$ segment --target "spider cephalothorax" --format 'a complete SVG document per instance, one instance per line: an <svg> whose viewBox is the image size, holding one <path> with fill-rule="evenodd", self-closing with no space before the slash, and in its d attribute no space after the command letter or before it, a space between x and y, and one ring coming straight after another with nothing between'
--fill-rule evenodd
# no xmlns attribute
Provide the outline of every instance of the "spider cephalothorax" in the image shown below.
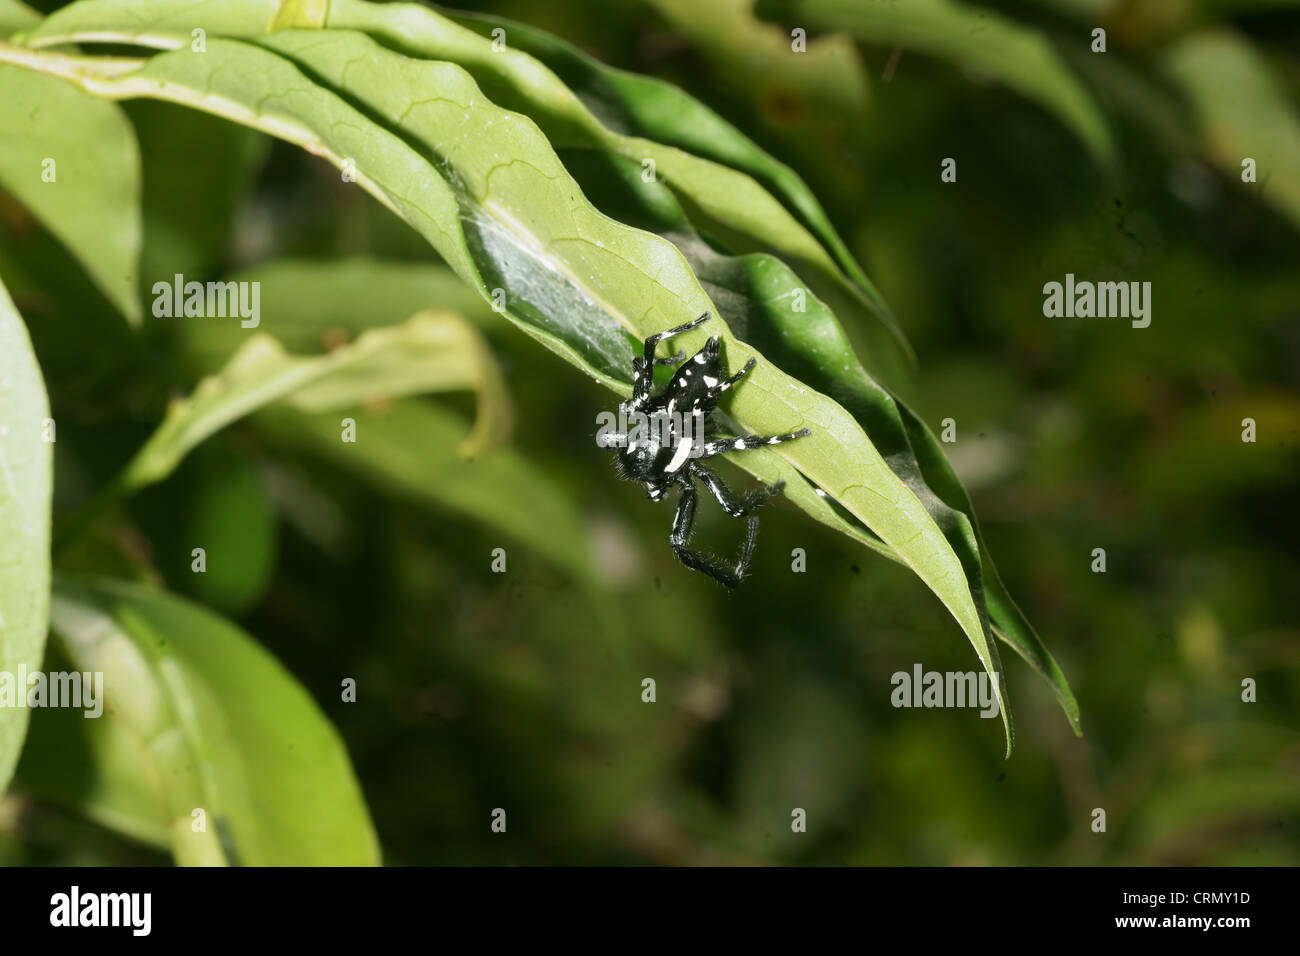
<svg viewBox="0 0 1300 956"><path fill-rule="evenodd" d="M699 462L703 459L729 452L773 445L808 435L809 429L768 437L745 435L718 438L711 416L722 394L741 380L756 364L752 357L736 375L722 377L719 339L713 336L697 354L680 365L661 395L652 394L654 366L682 363L683 354L660 358L654 355L659 341L698 327L710 318L707 312L691 322L646 338L643 357L633 360L633 396L620 405L618 428L598 439L603 445L617 447L616 463L624 478L643 482L650 500L663 501L674 484L682 490L669 539L675 553L685 566L704 573L730 588L738 586L749 564L757 532L758 518L753 512L770 496L781 493L784 483L760 487L737 501L718 476ZM711 555L690 548L699 481L730 516L748 518L747 536L739 561L734 569Z"/></svg>

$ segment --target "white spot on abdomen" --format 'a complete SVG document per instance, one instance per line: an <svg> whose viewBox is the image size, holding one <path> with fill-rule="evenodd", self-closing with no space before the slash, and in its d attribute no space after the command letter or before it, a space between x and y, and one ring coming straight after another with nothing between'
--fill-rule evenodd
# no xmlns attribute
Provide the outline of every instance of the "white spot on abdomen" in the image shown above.
<svg viewBox="0 0 1300 956"><path fill-rule="evenodd" d="M683 465L689 456L693 445L693 439L688 435L683 437L679 443L672 459L666 468L666 472L674 473Z"/></svg>

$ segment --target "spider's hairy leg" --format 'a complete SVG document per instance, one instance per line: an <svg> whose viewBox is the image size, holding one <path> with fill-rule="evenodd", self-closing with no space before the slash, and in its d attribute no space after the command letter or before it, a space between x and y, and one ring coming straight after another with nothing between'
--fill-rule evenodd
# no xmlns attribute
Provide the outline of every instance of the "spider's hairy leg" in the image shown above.
<svg viewBox="0 0 1300 956"><path fill-rule="evenodd" d="M766 436L744 435L731 438L715 439L705 443L703 452L699 457L706 458L733 451L739 451L774 445L804 437L812 433L809 428L804 428L795 432L773 436Z"/></svg>
<svg viewBox="0 0 1300 956"><path fill-rule="evenodd" d="M733 569L712 555L688 547L692 535L697 497L697 490L690 480L681 483L682 491L670 536L670 543L676 556L686 567L704 573L730 589L738 587L749 563L757 533L757 517L750 517L746 541L737 567Z"/></svg>
<svg viewBox="0 0 1300 956"><path fill-rule="evenodd" d="M731 388L755 367L756 363L756 359L751 357L741 369L733 375L721 382L711 390L711 396L716 397Z"/></svg>
<svg viewBox="0 0 1300 956"><path fill-rule="evenodd" d="M653 334L645 339L643 356L633 360L633 398L639 405L650 397L653 384L653 368L657 365L675 364L684 357L681 352L663 359L656 357L655 353L658 343L663 340L694 329L709 319L710 313L706 312L694 320L686 324Z"/></svg>
<svg viewBox="0 0 1300 956"><path fill-rule="evenodd" d="M739 518L749 516L771 497L781 494L785 484L783 479L772 485L763 485L745 495L740 501L736 501L731 492L716 473L696 463L692 475L700 480L728 515Z"/></svg>
<svg viewBox="0 0 1300 956"><path fill-rule="evenodd" d="M708 320L711 313L706 312L697 318L688 323L653 334L645 339L644 346L644 362L648 367L655 362L655 351L659 342L694 329Z"/></svg>
<svg viewBox="0 0 1300 956"><path fill-rule="evenodd" d="M651 397L653 382L653 373L642 358L636 357L632 361L633 377L632 397L628 404L630 408L634 409L639 407Z"/></svg>

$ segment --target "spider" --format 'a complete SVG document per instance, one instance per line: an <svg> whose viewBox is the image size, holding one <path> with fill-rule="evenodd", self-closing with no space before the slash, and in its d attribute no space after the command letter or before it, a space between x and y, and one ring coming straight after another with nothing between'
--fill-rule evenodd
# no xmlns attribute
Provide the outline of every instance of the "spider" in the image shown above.
<svg viewBox="0 0 1300 956"><path fill-rule="evenodd" d="M597 439L605 447L617 446L616 465L623 478L642 482L651 501L662 502L675 484L681 492L669 539L675 555L686 567L706 574L730 589L739 586L750 561L758 529L757 507L782 491L785 481L753 490L738 501L715 473L699 462L705 458L789 441L811 434L807 427L787 434L766 437L751 435L707 439L717 428L710 418L722 394L738 383L757 363L752 357L734 376L722 377L719 340L715 335L687 362L681 352L668 357L655 357L658 342L694 329L710 319L708 311L692 322L647 337L643 357L633 359L633 393L619 408L618 429ZM711 554L689 548L697 501L696 483L701 482L729 516L748 519L747 536L737 565L733 568ZM652 394L654 366L682 363L661 395Z"/></svg>

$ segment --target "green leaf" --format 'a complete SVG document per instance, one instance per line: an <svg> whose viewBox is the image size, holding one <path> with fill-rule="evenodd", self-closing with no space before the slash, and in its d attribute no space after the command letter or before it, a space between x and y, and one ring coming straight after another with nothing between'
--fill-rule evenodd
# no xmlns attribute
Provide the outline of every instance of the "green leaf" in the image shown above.
<svg viewBox="0 0 1300 956"><path fill-rule="evenodd" d="M268 29L273 30L298 27L307 28L318 28L324 25L326 18L330 0L280 0L278 7Z"/></svg>
<svg viewBox="0 0 1300 956"><path fill-rule="evenodd" d="M137 293L141 237L140 214L140 158L134 133L120 106L90 96L50 77L0 63L0 183L54 234L84 267L105 295L134 324L141 316ZM0 11L0 36L30 21L14 9Z"/></svg>
<svg viewBox="0 0 1300 956"><path fill-rule="evenodd" d="M803 180L790 167L772 157L721 116L678 87L658 79L607 66L560 39L524 24L493 17L447 12L448 17L483 34L498 25L506 29L510 47L531 55L565 83L609 131L674 147L750 175L783 204L814 235L892 327L909 355L910 349L886 303L838 235L823 208ZM837 88L853 82L844 75L843 53L837 51L816 69L833 75ZM689 204L698 191L690 179L683 182L670 178L666 183ZM824 98L825 79L817 81L817 95ZM603 141L598 138L574 145L597 146ZM552 137L559 149L565 144Z"/></svg>
<svg viewBox="0 0 1300 956"><path fill-rule="evenodd" d="M454 64L418 61L390 52L360 34L331 31L280 31L263 42L301 63L301 70L264 49L232 41L211 40L201 56L185 50L159 54L138 67L0 46L0 57L60 74L104 96L154 96L194 105L257 126L328 157L340 167L354 160L358 182L414 225L459 273L482 290L503 289L508 318L598 379L626 393L634 348L644 336L715 308L680 252L664 239L607 219L591 208L535 125L486 101L465 72ZM716 320L682 337L681 348L699 348L709 334L718 334L734 368L754 356L759 365L732 394L730 413L750 433L773 434L809 426L809 438L739 456L737 464L758 474L783 458L881 539L938 595L966 633L987 671L997 672L996 655L960 559L922 502L892 471L855 419L840 404L780 371ZM367 110L362 113L319 83L341 85L346 71L348 99Z"/></svg>
<svg viewBox="0 0 1300 956"><path fill-rule="evenodd" d="M1080 83L1044 34L985 8L943 0L789 0L781 5L783 17L812 29L844 31L868 43L897 46L945 59L967 70L987 75L1039 104L1082 139L1096 161L1107 167L1114 163L1114 145L1106 122L1089 91Z"/></svg>
<svg viewBox="0 0 1300 956"><path fill-rule="evenodd" d="M283 399L307 412L347 408L365 401L434 391L472 389L479 395L479 416L474 430L459 443L460 452L469 458L499 444L509 433L513 416L496 364L472 326L453 313L428 310L415 316L401 326L368 330L359 339L322 356L292 357L270 334L258 333L236 352L221 373L202 380L190 398L173 403L160 427L126 467L119 482L126 492L167 477L186 453L216 431L257 409Z"/></svg>
<svg viewBox="0 0 1300 956"><path fill-rule="evenodd" d="M347 469L375 485L440 514L449 511L469 517L536 551L585 584L600 576L591 559L586 526L568 494L515 449L503 447L468 462L453 452L468 432L460 417L425 403L398 401L383 409L348 411L357 423L357 444L340 443L339 415L304 416L282 408L254 415L253 423L280 446L302 449ZM479 326L509 325L445 266L354 259L326 262L280 260L233 275L232 280L260 282L263 313L275 316L276 337L298 353L320 350L322 333L331 329L350 336L397 321L403 314L435 304L474 316ZM224 361L244 333L228 323L191 323L182 330L186 351L201 368L210 369ZM385 291L381 298L372 293L377 287Z"/></svg>
<svg viewBox="0 0 1300 956"><path fill-rule="evenodd" d="M809 297L802 313L791 310L798 280L778 258L758 254L736 257L719 254L697 236L670 193L662 187L644 182L635 166L614 155L589 152L583 157L568 157L567 166L576 171L586 194L607 214L670 239L684 253L712 299L728 317L733 331L781 368L838 400L858 421L891 468L925 506L960 559L985 628L1012 646L1051 685L1074 729L1078 732L1078 707L1063 673L1006 591L979 533L971 501L943 454L937 439L912 410L873 380L857 360L835 315L819 300ZM842 510L822 501L822 511L814 513L805 499L812 489L786 474L772 473L766 480L787 479L790 498L822 521L854 537L893 560L900 558Z"/></svg>
<svg viewBox="0 0 1300 956"><path fill-rule="evenodd" d="M0 0L0 37L8 36L20 30L26 30L38 24L41 19L41 14L30 7L16 0Z"/></svg>
<svg viewBox="0 0 1300 956"><path fill-rule="evenodd" d="M1228 30L1205 30L1179 41L1163 56L1166 71L1190 102L1199 126L1203 152L1229 179L1241 184L1243 159L1252 158L1256 164L1256 184L1244 184L1300 228L1300 118L1282 81L1246 39Z"/></svg>
<svg viewBox="0 0 1300 956"><path fill-rule="evenodd" d="M171 848L167 817L154 790L155 782L141 762L142 749L131 729L105 712L99 719L86 719L84 710L67 707L47 707L34 711L25 748L12 782L14 791L76 813L115 832L169 853ZM56 634L48 643L44 666L49 673L74 673L77 667L65 656ZM96 700L103 701L102 690Z"/></svg>
<svg viewBox="0 0 1300 956"><path fill-rule="evenodd" d="M94 819L154 843L164 836L181 865L372 865L380 862L377 839L343 743L312 697L272 656L233 625L196 605L143 587L102 579L57 581L51 616L57 648L77 672L103 673L104 716L81 721L82 747L92 763L94 779L85 808ZM58 792L58 782L33 771L42 792ZM203 809L207 829L196 833L193 810Z"/></svg>
<svg viewBox="0 0 1300 956"><path fill-rule="evenodd" d="M905 403L895 401L923 480L944 505L965 517L977 548L982 572L983 597L995 635L1015 650L1050 686L1077 736L1082 736L1078 704L1064 674L1004 585L981 533L970 498L945 456L937 439L925 423ZM961 533L968 534L964 526Z"/></svg>
<svg viewBox="0 0 1300 956"><path fill-rule="evenodd" d="M852 261L838 238L824 246L825 233L833 231L807 190L793 186L794 174L773 161L757 163L769 179L774 175L801 195L791 205L772 195L747 168L734 168L644 137L624 135L606 127L543 63L509 45L497 50L492 41L424 6L405 3L374 4L359 0L333 0L329 6L327 28L361 30L386 46L430 61L426 86L434 87L446 61L467 70L496 104L529 115L556 146L607 147L639 162L652 161L657 175L677 191L704 233L741 251L760 250L776 252L792 263L812 288L846 314L862 313L872 355L899 348L911 359L911 349L883 299L856 265L847 274L838 259ZM34 46L111 41L172 49L190 44L190 30L202 26L209 36L261 40L278 8L274 0L239 0L195 10L189 0L132 0L128 8L119 0L82 0L52 14L28 39ZM720 127L701 107L678 117L678 123L703 122L702 132ZM727 137L755 165L753 144L743 145L734 131ZM887 368L895 367L885 354L879 358ZM802 221L812 213L809 228Z"/></svg>
<svg viewBox="0 0 1300 956"><path fill-rule="evenodd" d="M506 29L505 49L497 49L488 38L472 33L426 7L410 4L377 4L359 0L333 0L327 27L356 29L411 55L457 63L471 74L494 103L531 117L555 147L584 146L610 149L642 164L652 162L654 176L675 190L703 233L740 251L769 251L785 257L818 293L836 303L844 314L861 314L878 322L894 341L872 337L876 350L898 346L912 360L911 348L883 298L856 265L846 271L835 257L852 260L838 238L827 244L825 234L835 231L805 187L801 208L771 194L749 168L734 168L644 136L623 135L601 123L546 65L510 44L512 29L536 43L540 34L512 23ZM700 135L718 131L770 177L775 173L788 189L798 180L793 172L769 159L766 164L753 155L758 149L735 132L722 133L720 120L685 96L664 97L662 84L638 87L636 95L658 98L644 106L645 112L684 111L673 115L677 127L699 124ZM800 219L813 212L808 227Z"/></svg>
<svg viewBox="0 0 1300 956"><path fill-rule="evenodd" d="M11 690L26 703L26 686L19 683L21 670L35 671L40 667L48 623L50 586L50 525L53 479L53 445L45 431L50 412L42 376L27 331L6 290L0 282L0 682L12 681ZM7 788L26 733L29 710L16 699L0 706L0 794Z"/></svg>
<svg viewBox="0 0 1300 956"><path fill-rule="evenodd" d="M952 581L946 593L956 599L955 589L963 584L968 589L960 596L975 614L968 637L997 685L1001 670L995 645L991 644L980 591L980 564L972 527L964 516L936 502L923 504L925 495L933 496L920 478L913 460L909 474L906 459L910 451L895 410L892 422L884 412L875 415L867 447L891 460L890 466L916 498L908 499L927 508L932 519L927 530L940 530L949 546L948 557L958 558L957 574L962 584ZM459 150L449 145L438 121L446 110L443 99L426 105L413 89L404 91L391 72L381 84L378 69L373 84L365 83L366 64L356 64L365 46L343 37L336 42L347 54L330 56L318 55L327 46L318 39L298 34L279 34L271 39L270 45L297 51L316 75L323 76L341 89L343 76L330 74L330 68L349 70L352 91L360 90L361 99L376 109L389 124L400 123L432 152L437 149L454 162ZM874 384L853 357L853 353L832 315L824 324L814 322L803 328L794 326L794 312L784 310L770 340L779 341L803 334L811 347L825 349L826 333L832 330L841 333L834 356L820 355L823 370L844 368L847 360L853 360L850 368L860 376L852 383L862 389L858 393L843 389L835 398L860 400L862 408L874 413L893 405L888 395L876 385L873 393L867 387ZM794 289L801 287L780 261L770 256L755 256L756 260L772 269L785 270L785 283L780 292L782 304L790 301ZM502 171L508 175L515 167L491 162L482 178L483 188L490 189L493 175ZM549 222L530 212L535 231L560 232ZM1011 743L1010 715L1001 699L1009 751ZM466 162L456 167L463 175L473 167L473 157L466 157ZM571 205L567 211L577 226L582 220ZM529 177L526 173L520 183L520 194L524 193ZM526 170L540 172L531 156ZM444 82L436 87L445 94L452 84ZM911 555L895 546L907 562ZM474 177L470 174L470 188L474 189ZM375 92L368 97L364 91L369 88ZM584 235L587 230L578 228L577 235ZM874 522L861 518L871 528ZM601 282L593 288L607 288ZM746 337L747 344L759 344ZM412 77L413 87L420 80ZM887 433L886 425L895 429Z"/></svg>
<svg viewBox="0 0 1300 956"><path fill-rule="evenodd" d="M396 325L420 311L432 308L448 310L470 318L476 327L489 331L510 325L454 273L442 264L350 258L324 261L279 259L227 275L227 281L259 283L260 309L277 341L290 353L307 354L324 351L340 337L351 340L370 329ZM248 340L248 333L235 322L179 322L178 329L185 351L203 373L214 371Z"/></svg>

